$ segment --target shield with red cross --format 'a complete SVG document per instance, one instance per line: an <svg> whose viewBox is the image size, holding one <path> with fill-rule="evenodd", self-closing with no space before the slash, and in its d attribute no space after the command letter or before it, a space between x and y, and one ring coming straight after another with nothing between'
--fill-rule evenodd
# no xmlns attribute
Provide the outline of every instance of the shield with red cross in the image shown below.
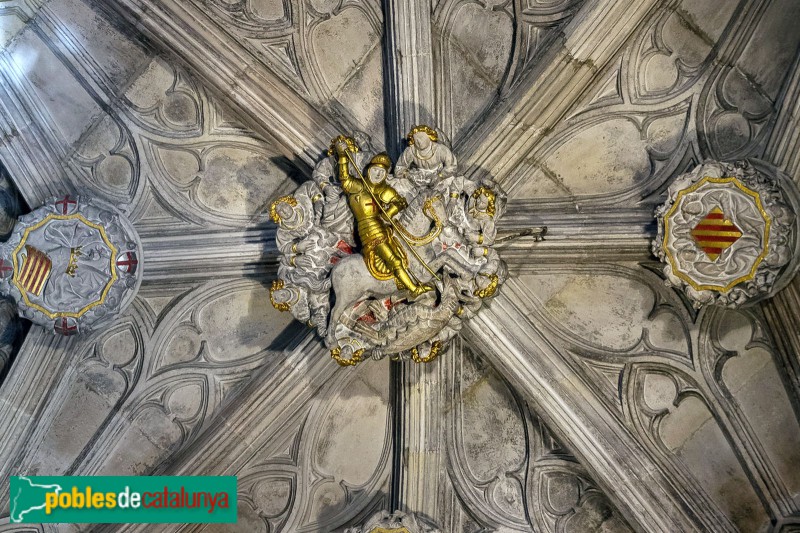
<svg viewBox="0 0 800 533"><path fill-rule="evenodd" d="M13 264L10 259L4 258L0 258L0 279L10 278L13 274Z"/></svg>
<svg viewBox="0 0 800 533"><path fill-rule="evenodd" d="M135 251L125 251L127 252L122 252L116 261L116 266L126 274L133 274L136 272L139 262Z"/></svg>
<svg viewBox="0 0 800 533"><path fill-rule="evenodd" d="M8 240L0 248L0 293L14 300L19 315L58 334L68 336L86 333L111 322L134 298L142 279L142 252L140 239L130 221L113 206L95 198L67 194L55 198L18 220Z"/></svg>
<svg viewBox="0 0 800 533"><path fill-rule="evenodd" d="M54 202L55 207L58 214L62 215L66 215L76 211L78 206L78 202L76 198L69 195L65 195Z"/></svg>
<svg viewBox="0 0 800 533"><path fill-rule="evenodd" d="M76 335L79 331L78 324L75 318L69 317L59 317L61 318L56 318L53 327L55 333L67 336Z"/></svg>

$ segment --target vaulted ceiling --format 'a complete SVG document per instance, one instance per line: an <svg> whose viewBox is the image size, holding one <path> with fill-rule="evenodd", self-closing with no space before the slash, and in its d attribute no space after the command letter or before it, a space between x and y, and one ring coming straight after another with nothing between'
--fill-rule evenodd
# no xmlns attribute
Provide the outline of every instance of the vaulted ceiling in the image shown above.
<svg viewBox="0 0 800 533"><path fill-rule="evenodd" d="M656 230L652 212L673 178L704 160L765 159L800 181L800 30L800 3L785 0L0 0L0 149L3 225L53 195L80 192L109 200L130 216L144 243L144 281L135 301L113 326L84 338L63 338L6 318L0 365L0 517L8 515L7 478L20 474L238 475L240 499L239 522L230 531L334 531L360 522L379 509L401 509L430 518L444 531L800 531L800 282L768 303L742 312L713 308L696 311L664 283L649 247ZM513 275L490 305L471 321L446 355L427 365L368 361L354 369L338 368L313 333L270 306L267 291L276 269L275 230L264 207L305 180L335 134L360 130L396 158L404 134L417 122L439 127L467 175L500 181L510 197L502 232L548 225L547 241L516 240L501 250ZM85 531L154 531L153 526L82 526ZM3 519L0 531L78 530L46 524L21 529ZM162 531L222 531L221 527L168 525Z"/></svg>

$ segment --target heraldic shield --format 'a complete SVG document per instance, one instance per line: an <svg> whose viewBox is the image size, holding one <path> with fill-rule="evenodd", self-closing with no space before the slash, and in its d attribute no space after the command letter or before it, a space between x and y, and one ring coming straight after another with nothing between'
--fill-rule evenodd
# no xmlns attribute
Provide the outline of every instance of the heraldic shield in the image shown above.
<svg viewBox="0 0 800 533"><path fill-rule="evenodd" d="M136 294L142 278L141 243L130 222L113 206L92 198L68 195L50 201L30 214L20 217L8 241L0 246L0 292L15 299L19 315L58 334L67 335L86 333L111 320L127 306Z"/></svg>

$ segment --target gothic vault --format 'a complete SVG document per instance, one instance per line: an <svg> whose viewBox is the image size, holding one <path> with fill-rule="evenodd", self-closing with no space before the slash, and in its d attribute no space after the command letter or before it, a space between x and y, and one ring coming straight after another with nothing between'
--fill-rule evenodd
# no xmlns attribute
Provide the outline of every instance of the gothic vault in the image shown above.
<svg viewBox="0 0 800 533"><path fill-rule="evenodd" d="M134 303L111 325L86 337L62 337L18 319L7 304L0 311L0 531L149 531L333 532L359 526L381 509L411 512L447 532L800 531L800 280L766 302L743 310L693 306L665 283L650 246L657 230L653 215L673 179L705 160L763 159L800 181L800 4L794 0L0 0L0 230L8 235L15 219L56 195L86 193L119 207L132 222L143 243L143 282ZM438 127L468 176L490 176L509 194L500 235L547 225L547 240L516 239L500 249L510 276L497 297L465 326L446 354L427 364L368 361L354 368L339 368L311 330L270 306L269 287L278 270L275 231L267 206L305 180L336 134L360 131L396 160L405 134L417 123ZM239 496L237 525L17 525L9 523L9 476L18 475L237 475Z"/></svg>

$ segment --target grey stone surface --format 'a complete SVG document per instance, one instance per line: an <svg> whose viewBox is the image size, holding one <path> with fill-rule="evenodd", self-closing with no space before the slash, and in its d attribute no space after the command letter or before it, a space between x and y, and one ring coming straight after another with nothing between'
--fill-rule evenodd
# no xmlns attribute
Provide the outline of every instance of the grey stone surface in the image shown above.
<svg viewBox="0 0 800 533"><path fill-rule="evenodd" d="M404 3L340 0L8 0L0 2L0 160L29 209L51 196L85 190L121 208L141 235L147 268L140 292L121 320L83 340L58 340L33 326L5 372L0 395L0 531L21 531L6 521L8 475L26 474L238 474L241 520L228 531L336 531L363 525L378 512L398 507L448 531L788 531L800 524L798 330L800 307L796 280L773 299L747 311L693 310L660 279L648 246L656 231L651 214L671 180L704 159L763 158L799 180L800 152L797 129L798 60L797 5L791 0L657 1L435 0ZM386 361L339 370L317 342L270 307L268 288L276 273L275 227L268 222L268 204L306 180L335 134L361 130L372 136L376 150L392 144L426 113L440 125L469 177L497 179L510 195L499 237L547 224L548 240L514 239L501 249L513 277L500 297L470 323L468 335L434 365L393 367ZM222 531L204 526L32 526L22 531Z"/></svg>

